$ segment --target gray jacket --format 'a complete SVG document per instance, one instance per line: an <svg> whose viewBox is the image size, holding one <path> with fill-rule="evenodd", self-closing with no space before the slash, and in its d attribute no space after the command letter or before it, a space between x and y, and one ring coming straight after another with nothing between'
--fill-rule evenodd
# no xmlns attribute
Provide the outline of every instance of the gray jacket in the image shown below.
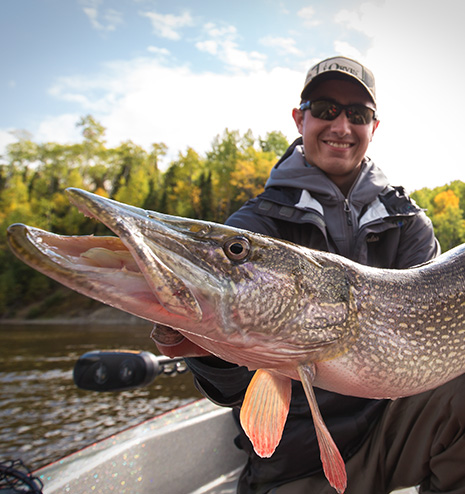
<svg viewBox="0 0 465 494"><path fill-rule="evenodd" d="M363 163L359 176L346 198L323 172L305 162L300 141L296 141L272 171L263 193L250 201L228 219L227 224L286 240L312 248L337 253L363 264L389 268L406 268L426 261L439 254L439 245L434 236L431 222L417 205L406 196L402 188L390 186L384 174L367 157ZM257 456L245 434L241 430L236 443L249 454L249 460L241 476L238 489L239 494L261 494L280 484L313 474L321 469L319 450L307 401L300 382L293 382L291 406L282 439L272 458L264 459ZM315 389L321 413L345 461L349 459L364 441L385 408L386 401L362 399ZM185 359L194 374L198 388L209 398L221 405L235 407L235 417L252 374L245 368L225 363L213 367L200 359Z"/></svg>
<svg viewBox="0 0 465 494"><path fill-rule="evenodd" d="M292 148L292 153L275 166L265 187L265 192L245 205L228 219L228 224L283 239L312 248L336 253L365 265L390 268L406 268L426 261L440 253L440 247L434 236L431 222L421 209L406 195L402 187L392 187L383 172L368 158L364 159L359 175L346 198L335 184L318 168L308 165L303 156L302 146L298 144Z"/></svg>

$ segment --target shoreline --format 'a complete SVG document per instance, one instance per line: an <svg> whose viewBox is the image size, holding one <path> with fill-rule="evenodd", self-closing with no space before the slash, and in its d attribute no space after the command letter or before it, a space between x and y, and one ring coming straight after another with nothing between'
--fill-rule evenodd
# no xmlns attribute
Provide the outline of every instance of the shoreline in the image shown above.
<svg viewBox="0 0 465 494"><path fill-rule="evenodd" d="M154 325L151 321L146 320L112 307L105 306L91 311L81 311L80 315L75 315L68 317L58 316L54 317L34 318L29 319L25 318L0 318L0 326L5 325L82 325L86 324L107 325L129 325L133 326Z"/></svg>

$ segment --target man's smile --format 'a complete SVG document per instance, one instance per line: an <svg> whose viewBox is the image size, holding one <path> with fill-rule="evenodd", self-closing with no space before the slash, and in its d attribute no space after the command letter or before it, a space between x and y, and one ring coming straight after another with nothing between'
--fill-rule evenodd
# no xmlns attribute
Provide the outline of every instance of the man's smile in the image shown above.
<svg viewBox="0 0 465 494"><path fill-rule="evenodd" d="M354 145L351 143L344 142L340 142L325 140L327 141L322 141L324 142L330 146L342 149L346 149L351 147Z"/></svg>

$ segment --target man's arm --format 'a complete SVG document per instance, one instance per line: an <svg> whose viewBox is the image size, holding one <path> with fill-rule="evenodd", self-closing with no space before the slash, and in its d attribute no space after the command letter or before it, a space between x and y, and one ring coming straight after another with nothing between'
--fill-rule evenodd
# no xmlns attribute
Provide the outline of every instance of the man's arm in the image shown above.
<svg viewBox="0 0 465 494"><path fill-rule="evenodd" d="M405 269L428 261L440 255L441 251L439 243L435 237L433 227L429 218L422 212L413 218L403 226L396 261L395 269Z"/></svg>

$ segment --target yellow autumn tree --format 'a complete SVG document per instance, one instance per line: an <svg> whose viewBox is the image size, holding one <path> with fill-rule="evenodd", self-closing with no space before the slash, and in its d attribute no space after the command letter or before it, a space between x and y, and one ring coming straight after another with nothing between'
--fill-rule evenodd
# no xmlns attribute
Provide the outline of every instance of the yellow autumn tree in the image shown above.
<svg viewBox="0 0 465 494"><path fill-rule="evenodd" d="M437 208L436 211L437 214L443 214L448 208L459 209L459 198L453 191L449 189L439 193L435 196L434 201L435 207Z"/></svg>
<svg viewBox="0 0 465 494"><path fill-rule="evenodd" d="M243 158L238 161L234 170L231 174L230 182L233 189L234 205L239 207L248 200L262 192L271 170L277 160L274 152L264 152L251 148Z"/></svg>
<svg viewBox="0 0 465 494"><path fill-rule="evenodd" d="M460 200L453 190L447 189L437 194L433 200L434 208L434 212L431 218L434 226L436 236L440 242L442 250L446 251L457 245L462 244L465 240L465 221L460 206Z"/></svg>

